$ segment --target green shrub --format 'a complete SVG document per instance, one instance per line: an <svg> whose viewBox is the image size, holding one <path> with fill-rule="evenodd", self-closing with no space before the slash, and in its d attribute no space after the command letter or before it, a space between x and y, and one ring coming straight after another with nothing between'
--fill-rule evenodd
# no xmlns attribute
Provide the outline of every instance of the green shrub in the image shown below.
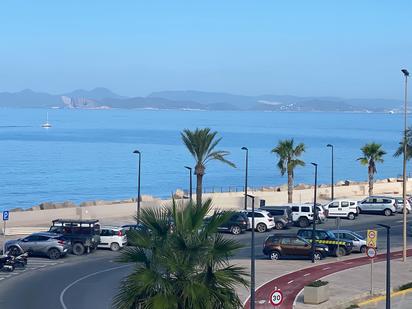
<svg viewBox="0 0 412 309"><path fill-rule="evenodd" d="M329 283L326 281L318 280L313 282L309 284L308 285L308 286L313 287L319 287L327 285Z"/></svg>
<svg viewBox="0 0 412 309"><path fill-rule="evenodd" d="M406 284L400 286L399 289L400 291L412 288L412 282L410 282Z"/></svg>

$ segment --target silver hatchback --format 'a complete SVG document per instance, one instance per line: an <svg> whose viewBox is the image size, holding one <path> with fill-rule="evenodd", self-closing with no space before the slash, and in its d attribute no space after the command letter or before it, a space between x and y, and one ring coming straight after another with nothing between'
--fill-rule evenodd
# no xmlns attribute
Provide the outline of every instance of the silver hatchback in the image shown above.
<svg viewBox="0 0 412 309"><path fill-rule="evenodd" d="M13 255L18 255L24 252L28 252L31 255L44 255L52 259L57 259L65 255L69 252L71 247L69 242L60 234L53 233L47 232L43 232L39 233L35 233L23 238L15 240L10 240L5 243L6 251L8 251Z"/></svg>

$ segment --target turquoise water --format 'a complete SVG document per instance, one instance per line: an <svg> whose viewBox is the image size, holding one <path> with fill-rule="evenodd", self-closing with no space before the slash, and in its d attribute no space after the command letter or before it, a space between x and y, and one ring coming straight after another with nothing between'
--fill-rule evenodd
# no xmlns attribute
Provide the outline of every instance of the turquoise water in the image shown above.
<svg viewBox="0 0 412 309"><path fill-rule="evenodd" d="M219 148L231 151L230 159L239 167L234 169L219 163L212 163L207 168L203 183L207 189L234 186L242 186L244 171L244 153L239 148L247 146L250 152L250 177L249 182L251 186L265 186L286 183L286 177L281 177L276 167L276 158L270 151L280 139L294 137L297 142L304 142L307 146L307 151L303 157L306 162L317 162L319 166L319 181L325 183L330 182L330 148L326 148L327 143L335 144L335 179L367 180L367 170L355 160L360 156L359 148L366 142L375 141L382 144L387 153L384 164L378 165L378 177L392 177L401 173L401 159L391 157L400 139L402 127L402 115L389 114L312 113L236 112L166 111L134 110L49 110L49 120L54 126L50 129L40 128L46 117L46 109L0 109L0 209L19 207L30 207L45 201L61 201L70 200L76 202L98 199L118 199L136 196L136 173L137 157L131 153L138 148L142 153L142 193L166 197L177 188L188 188L188 174L183 165L193 165L193 160L182 144L180 138L180 131L185 128L210 127L219 132L223 139ZM313 168L310 164L296 170L296 183L313 183Z"/></svg>

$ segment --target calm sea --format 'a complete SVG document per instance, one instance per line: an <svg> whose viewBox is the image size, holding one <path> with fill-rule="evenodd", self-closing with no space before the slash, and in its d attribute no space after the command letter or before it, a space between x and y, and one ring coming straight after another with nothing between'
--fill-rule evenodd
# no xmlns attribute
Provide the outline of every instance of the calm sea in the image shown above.
<svg viewBox="0 0 412 309"><path fill-rule="evenodd" d="M188 188L188 171L184 169L185 165L193 165L194 161L182 144L179 132L184 128L209 127L218 132L223 139L218 148L232 152L230 158L239 167L234 169L219 163L211 163L207 167L204 185L207 189L221 190L231 186L242 186L244 171L244 153L240 148L247 145L250 153L250 177L249 182L251 186L266 186L286 183L286 177L281 177L276 167L276 158L270 151L280 139L293 137L298 142L304 142L308 149L302 158L307 162L317 162L319 166L319 183L330 182L330 148L326 148L327 143L335 144L335 179L367 180L367 169L355 161L361 154L359 149L365 143L374 141L382 144L387 153L384 164L379 164L377 178L392 177L401 173L401 159L392 157L400 139L402 127L402 115L391 114L236 112L166 111L134 110L49 110L49 122L54 126L48 130L41 127L46 117L46 109L0 109L0 209L19 207L25 208L47 201L61 201L70 200L76 202L99 199L121 199L136 196L136 175L137 157L131 153L138 148L142 153L142 193L165 197L178 188ZM313 183L313 167L309 164L296 170L296 183Z"/></svg>

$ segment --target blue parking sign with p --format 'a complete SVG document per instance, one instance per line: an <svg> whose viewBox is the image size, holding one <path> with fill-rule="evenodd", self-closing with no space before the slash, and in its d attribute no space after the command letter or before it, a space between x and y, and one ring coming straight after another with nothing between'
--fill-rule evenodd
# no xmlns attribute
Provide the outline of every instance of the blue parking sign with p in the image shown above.
<svg viewBox="0 0 412 309"><path fill-rule="evenodd" d="M3 211L3 221L5 221L9 220L9 211Z"/></svg>

